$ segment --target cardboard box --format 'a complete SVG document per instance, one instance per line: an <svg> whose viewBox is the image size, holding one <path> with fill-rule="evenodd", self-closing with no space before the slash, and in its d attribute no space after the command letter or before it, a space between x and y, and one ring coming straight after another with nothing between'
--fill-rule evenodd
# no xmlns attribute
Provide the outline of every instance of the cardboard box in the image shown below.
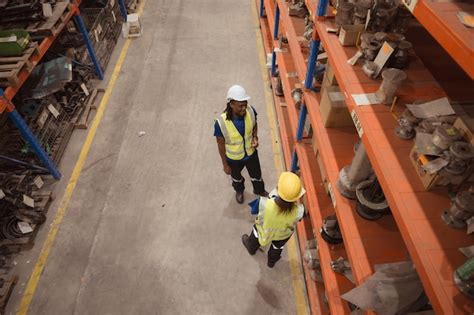
<svg viewBox="0 0 474 315"><path fill-rule="evenodd" d="M340 43L344 46L355 46L360 33L364 30L365 25L359 24L357 25L345 25L341 26L339 35L339 39Z"/></svg>
<svg viewBox="0 0 474 315"><path fill-rule="evenodd" d="M353 126L352 118L350 114L346 105L344 95L337 86L326 86L322 93L321 102L319 107L324 125L326 127L340 127Z"/></svg>
<svg viewBox="0 0 474 315"><path fill-rule="evenodd" d="M454 123L453 126L457 128L466 141L474 145L474 120L472 119L468 116L462 118L458 117Z"/></svg>
<svg viewBox="0 0 474 315"><path fill-rule="evenodd" d="M416 172L420 179L424 187L427 191L430 190L445 188L449 185L453 185L455 190L459 189L465 184L469 181L474 169L473 167L469 167L467 171L461 175L457 176L453 176L449 179L442 176L438 173L431 174L424 170L423 167L426 163L436 158L417 153L415 145L411 150L409 158L411 162L415 168Z"/></svg>
<svg viewBox="0 0 474 315"><path fill-rule="evenodd" d="M323 87L326 86L337 86L338 84L333 70L329 63L327 63L326 66L326 68L323 79Z"/></svg>

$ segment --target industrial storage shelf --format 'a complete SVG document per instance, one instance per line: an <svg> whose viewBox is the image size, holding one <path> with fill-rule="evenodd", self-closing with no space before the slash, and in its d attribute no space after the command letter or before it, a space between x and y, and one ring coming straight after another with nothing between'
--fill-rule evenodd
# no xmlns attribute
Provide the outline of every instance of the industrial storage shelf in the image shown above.
<svg viewBox="0 0 474 315"><path fill-rule="evenodd" d="M395 219L388 218L375 222L365 222L352 212L353 204L336 193L336 210L344 236L345 245L358 283L371 273L373 264L382 262L369 255L384 256L386 262L412 258L417 268L428 296L436 312L442 314L473 313L474 305L456 289L452 279L454 269L466 260L457 248L471 245L472 237L465 235L463 231L452 230L441 221L441 213L449 207L450 201L446 192L426 192L422 185L409 159L409 152L413 145L413 141L403 141L394 134L396 123L396 115L403 110L403 105L420 99L429 100L445 96L443 89L419 60L415 58L407 71L408 78L399 91L399 100L394 115L386 105L355 106L351 94L376 92L382 80L370 80L362 71L360 66L350 66L346 61L356 53L356 47L342 47L336 36L327 33L326 29L335 27L333 23L323 18L316 23L318 32L350 111L355 110L363 130L362 140L390 205ZM319 94L305 90L305 100L313 128L332 187L334 188L340 168L350 163L353 153L351 148L357 137L353 128L324 128L319 111ZM290 72L295 71L302 80L306 72L305 49L299 43L304 27L302 19L289 17L286 3L279 1L281 19L280 26L287 37L294 64ZM381 251L370 243L377 240L368 240L362 237L346 237L361 232L377 233L377 228L383 232L394 231L397 236L393 238L397 248L408 248L408 252L401 251L394 255L385 241L382 245ZM274 1L265 0L265 7L269 23L273 28L274 14ZM281 74L287 59L284 52L276 52ZM316 10L317 0L306 0L307 5L313 17ZM296 123L293 119L298 116L295 109L288 108L293 130ZM301 143L296 143L296 151L301 164ZM302 166L302 176L304 181L307 167ZM361 256L356 252L361 249L367 254ZM355 223L361 220L359 230ZM285 78L283 74L282 79L285 88ZM401 242L399 230L404 238Z"/></svg>
<svg viewBox="0 0 474 315"><path fill-rule="evenodd" d="M82 0L76 0L74 4L69 4L69 11L64 20L65 21L60 27L55 35L46 37L42 40L38 47L38 54L33 54L30 60L33 66L26 70L21 71L18 77L19 82L16 86L12 87L7 87L4 92L3 96L7 101L11 101L26 81L34 69L34 68L41 60L47 52L56 39L61 33L65 26L78 11L78 7ZM7 102L0 102L0 114L4 112L11 103Z"/></svg>
<svg viewBox="0 0 474 315"><path fill-rule="evenodd" d="M305 218L297 227L299 243L301 252L305 251L306 240L316 238L318 245L321 265L325 286L311 279L310 271L305 265L305 280L311 309L319 314L327 314L328 310L323 297L327 296L327 302L332 314L342 314L350 312L347 304L340 298L341 294L351 289L355 286L345 277L332 271L330 267L330 262L341 257L347 258L343 245L331 246L324 242L318 231L314 232L314 228L318 229L322 224L322 215L328 215L333 213L332 204L328 196L321 190L322 182L320 172L315 159L308 158L312 149L306 144L296 143L301 169L310 170L302 172L303 181L307 191L305 203L310 212L309 218ZM290 170L292 149L295 148L294 132L288 117L288 106L283 97L274 96L275 106L280 126L279 130L286 162L286 168ZM261 19L260 24L263 35L264 46L267 53L271 53L272 39L265 19ZM273 12L267 9L267 15ZM273 88L277 88L274 79Z"/></svg>
<svg viewBox="0 0 474 315"><path fill-rule="evenodd" d="M359 284L374 272L373 264L403 261L408 259L408 253L393 218L387 216L376 222L365 221L352 210L355 206L354 202L349 201L338 194L334 194L336 201L336 212L346 246L346 250L353 269L355 281ZM319 109L319 103L305 99L309 111L314 132L332 189L336 191L336 184L340 169L350 163L354 155L353 146L358 139L357 133L354 127L326 129L320 117ZM298 121L298 113L292 101L291 91L295 84L301 82L292 74L296 71L304 75L306 71L297 69L297 64L304 64L304 55L296 38L290 37L301 33L304 29L304 24L298 23L304 19L290 17L286 4L281 0L277 2L280 7L281 20L283 21L282 31L288 35L289 53L283 49L277 53L277 62L285 93L293 131L295 135ZM297 49L299 53L294 52L293 47ZM302 168L302 173L308 171ZM301 58L298 62L297 55Z"/></svg>
<svg viewBox="0 0 474 315"><path fill-rule="evenodd" d="M342 46L335 35L327 34L326 29L335 26L330 20L317 22L317 30L334 71L340 87L344 92L349 111L355 111L361 124L363 132L362 140L366 148L370 160L381 185L410 254L424 285L427 294L436 312L443 314L456 314L474 311L474 304L456 289L452 276L455 269L464 262L465 258L457 248L472 245L472 237L467 235L463 231L455 230L447 226L441 219L442 212L451 206L447 192L426 192L408 156L414 142L399 139L394 132L397 123L389 107L384 105L356 106L351 94L376 92L382 80L372 81L363 74L360 66L353 67L346 62L357 50L353 47L346 48ZM403 109L402 105L422 99L429 100L444 96L444 92L419 60L412 64L407 72L408 77L397 93L399 99L397 108L399 112ZM310 98L315 99L313 94Z"/></svg>
<svg viewBox="0 0 474 315"><path fill-rule="evenodd" d="M461 23L456 14L460 11L463 11L472 13L474 10L474 2L468 3L468 1L463 2L459 1L453 1L451 2L435 0L418 0L413 13L416 18L464 70L469 75L471 79L474 79L474 29L465 26Z"/></svg>

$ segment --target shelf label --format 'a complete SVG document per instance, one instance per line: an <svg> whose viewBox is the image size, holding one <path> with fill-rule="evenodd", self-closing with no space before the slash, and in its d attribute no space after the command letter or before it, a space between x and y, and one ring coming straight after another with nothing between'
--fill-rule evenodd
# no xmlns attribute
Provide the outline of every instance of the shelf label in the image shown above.
<svg viewBox="0 0 474 315"><path fill-rule="evenodd" d="M363 129L357 114L355 110L354 108L351 112L351 116L357 131L360 138L362 138L363 132L364 134Z"/></svg>
<svg viewBox="0 0 474 315"><path fill-rule="evenodd" d="M409 11L413 13L413 11L414 11L417 4L418 0L402 0L403 4L409 9Z"/></svg>
<svg viewBox="0 0 474 315"><path fill-rule="evenodd" d="M48 109L52 114L55 118L59 118L58 117L60 114L58 110L57 110L53 104L49 104L48 107Z"/></svg>
<svg viewBox="0 0 474 315"><path fill-rule="evenodd" d="M0 200L1 200L6 196L3 190L1 188L0 190Z"/></svg>
<svg viewBox="0 0 474 315"><path fill-rule="evenodd" d="M114 22L115 24L117 21L116 17L114 12L113 11L111 12Z"/></svg>
<svg viewBox="0 0 474 315"><path fill-rule="evenodd" d="M40 128L42 128L46 122L47 118L48 120L49 115L47 110L45 108L42 113L40 115L37 122Z"/></svg>
<svg viewBox="0 0 474 315"><path fill-rule="evenodd" d="M336 200L335 195L333 191L331 183L328 183L328 188L330 197L332 201L333 206L335 209L336 205Z"/></svg>

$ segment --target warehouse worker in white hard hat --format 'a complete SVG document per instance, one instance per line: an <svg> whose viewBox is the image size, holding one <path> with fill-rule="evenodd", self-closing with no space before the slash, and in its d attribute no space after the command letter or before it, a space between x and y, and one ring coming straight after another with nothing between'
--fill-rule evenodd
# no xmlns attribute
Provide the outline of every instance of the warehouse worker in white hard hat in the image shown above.
<svg viewBox="0 0 474 315"><path fill-rule="evenodd" d="M276 189L271 192L269 198L261 197L248 204L250 205L252 214L257 214L256 220L250 235L246 234L242 235L242 242L248 251L250 255L254 255L260 247L270 244L267 263L268 267L273 268L275 264L280 258L284 246L294 232L297 222L301 220L305 213L304 205L296 203L306 192L302 186L300 178L296 174L289 172L281 172Z"/></svg>
<svg viewBox="0 0 474 315"><path fill-rule="evenodd" d="M252 182L254 195L269 196L265 189L264 182L262 178L261 169L257 149L259 143L258 141L257 114L254 108L248 105L249 97L244 88L238 85L234 85L228 89L227 97L227 103L226 110L216 118L214 126L214 135L216 138L218 149L222 162L224 172L231 176L233 188L236 190L236 201L241 204L244 200L244 179L241 173L242 169L246 167Z"/></svg>

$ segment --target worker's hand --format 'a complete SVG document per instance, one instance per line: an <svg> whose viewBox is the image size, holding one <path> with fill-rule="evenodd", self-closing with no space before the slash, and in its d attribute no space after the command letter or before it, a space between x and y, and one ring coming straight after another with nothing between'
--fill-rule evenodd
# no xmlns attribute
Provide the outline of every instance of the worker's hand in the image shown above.
<svg viewBox="0 0 474 315"><path fill-rule="evenodd" d="M257 148L259 144L258 137L254 136L252 139L252 144L250 145L254 148Z"/></svg>
<svg viewBox="0 0 474 315"><path fill-rule="evenodd" d="M232 174L231 173L231 169L230 167L227 163L223 165L223 171L228 175Z"/></svg>

